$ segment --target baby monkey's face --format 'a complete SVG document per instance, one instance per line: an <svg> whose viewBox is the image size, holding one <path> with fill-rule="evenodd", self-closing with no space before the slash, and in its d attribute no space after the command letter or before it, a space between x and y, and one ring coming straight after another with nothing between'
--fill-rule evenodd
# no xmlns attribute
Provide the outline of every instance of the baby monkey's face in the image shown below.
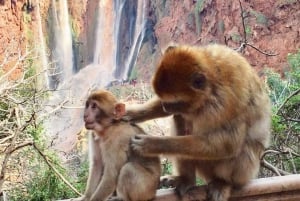
<svg viewBox="0 0 300 201"><path fill-rule="evenodd" d="M108 118L107 115L101 108L97 103L97 101L92 99L90 101L90 99L86 101L84 113L84 120L86 129L90 130L101 131L103 130L103 126L102 126L105 120L106 119Z"/></svg>

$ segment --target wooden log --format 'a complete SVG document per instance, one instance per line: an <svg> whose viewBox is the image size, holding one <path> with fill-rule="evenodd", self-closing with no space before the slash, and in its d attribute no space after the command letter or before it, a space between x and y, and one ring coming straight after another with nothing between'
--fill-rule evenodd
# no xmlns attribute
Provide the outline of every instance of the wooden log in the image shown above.
<svg viewBox="0 0 300 201"><path fill-rule="evenodd" d="M300 174L296 175L292 175L276 177L264 178L252 180L249 184L238 190L233 190L231 196L230 201L300 201ZM206 192L207 186L203 185L195 188L189 192L180 199L174 192L174 189L158 190L157 195L155 201L204 201L206 197Z"/></svg>

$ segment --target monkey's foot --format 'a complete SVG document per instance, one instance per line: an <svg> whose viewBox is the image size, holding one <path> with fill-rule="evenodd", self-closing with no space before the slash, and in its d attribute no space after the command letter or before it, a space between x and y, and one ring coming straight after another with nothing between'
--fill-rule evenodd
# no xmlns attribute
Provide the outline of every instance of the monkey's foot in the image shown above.
<svg viewBox="0 0 300 201"><path fill-rule="evenodd" d="M226 201L229 199L231 192L231 186L227 183L221 180L214 180L208 184L207 199L209 201Z"/></svg>
<svg viewBox="0 0 300 201"><path fill-rule="evenodd" d="M180 176L173 176L169 175L171 176L165 176L161 177L160 182L160 187L165 187L174 188L175 186L175 190L178 195L182 197L184 195L189 191L189 189L193 188L193 184L187 180Z"/></svg>
<svg viewBox="0 0 300 201"><path fill-rule="evenodd" d="M107 201L123 201L123 199L120 199L122 198L115 196L113 196L109 198L108 197Z"/></svg>
<svg viewBox="0 0 300 201"><path fill-rule="evenodd" d="M205 192L206 192L206 187L204 191L201 191L201 193L199 193L199 186L193 186L189 188L186 193L182 196L182 200L188 200L203 201L207 201L207 193L202 193Z"/></svg>
<svg viewBox="0 0 300 201"><path fill-rule="evenodd" d="M166 175L168 176L164 176L160 177L160 188L166 187L171 188L177 187L179 184L180 179L179 176Z"/></svg>
<svg viewBox="0 0 300 201"><path fill-rule="evenodd" d="M56 200L59 201L87 201L87 200L83 195L82 197L74 198L67 199L61 200Z"/></svg>

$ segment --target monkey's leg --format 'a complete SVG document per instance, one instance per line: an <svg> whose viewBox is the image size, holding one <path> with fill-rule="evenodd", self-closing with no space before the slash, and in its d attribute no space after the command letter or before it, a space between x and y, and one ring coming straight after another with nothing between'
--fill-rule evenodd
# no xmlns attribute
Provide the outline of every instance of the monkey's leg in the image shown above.
<svg viewBox="0 0 300 201"><path fill-rule="evenodd" d="M195 168L195 166L192 161L180 159L176 159L174 163L174 174L179 176L177 176L173 177L169 182L173 182L176 186L176 192L181 196L185 194L190 188L196 185ZM171 180L173 179L174 181Z"/></svg>
<svg viewBox="0 0 300 201"><path fill-rule="evenodd" d="M86 190L85 189L85 194L84 194L87 199L89 199L95 191L100 182L102 175L103 171L103 167L102 160L101 151L99 143L99 139L95 139L92 133L89 133L89 167L89 173Z"/></svg>
<svg viewBox="0 0 300 201"><path fill-rule="evenodd" d="M210 201L226 201L229 199L231 192L231 185L222 180L217 179L212 181L208 184L207 200Z"/></svg>
<svg viewBox="0 0 300 201"><path fill-rule="evenodd" d="M162 185L176 187L176 191L181 195L182 195L187 192L187 190L191 187L195 185L195 164L191 161L193 160L186 160L178 158L175 158L173 161L174 170L173 175L174 173L174 176L170 176L162 177L161 182ZM185 120L179 115L174 115L173 118L173 124L172 128L171 135L176 136L185 135L187 130L186 125L187 127Z"/></svg>
<svg viewBox="0 0 300 201"><path fill-rule="evenodd" d="M152 200L155 196L157 188L159 184L160 168L160 164L158 158L157 160L151 161L147 164L142 164L134 162L129 162L125 164L122 168L120 172L119 177L117 188L117 193L118 197L123 199L125 201L131 201ZM153 160L152 158L148 160Z"/></svg>

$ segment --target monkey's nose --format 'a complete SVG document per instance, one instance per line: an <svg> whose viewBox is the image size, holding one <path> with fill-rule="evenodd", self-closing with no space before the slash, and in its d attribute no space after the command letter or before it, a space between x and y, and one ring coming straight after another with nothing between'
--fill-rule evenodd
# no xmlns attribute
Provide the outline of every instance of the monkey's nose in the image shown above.
<svg viewBox="0 0 300 201"><path fill-rule="evenodd" d="M85 122L87 120L88 116L89 115L84 114L83 118Z"/></svg>

